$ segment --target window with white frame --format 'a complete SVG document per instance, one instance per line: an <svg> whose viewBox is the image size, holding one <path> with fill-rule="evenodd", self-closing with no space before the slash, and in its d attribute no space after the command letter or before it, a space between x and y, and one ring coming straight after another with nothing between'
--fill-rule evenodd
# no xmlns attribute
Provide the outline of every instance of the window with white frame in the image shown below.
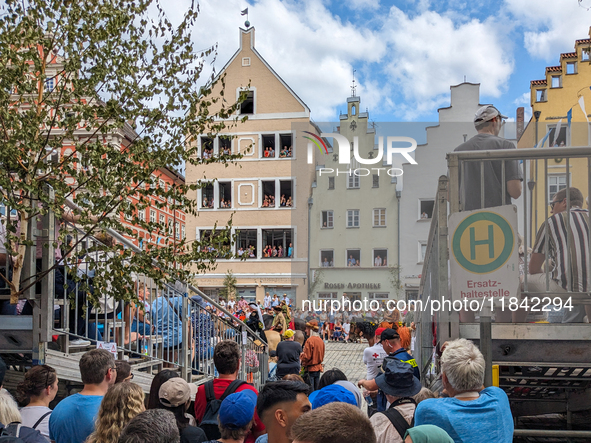
<svg viewBox="0 0 591 443"><path fill-rule="evenodd" d="M139 220L144 221L145 221L145 209L138 209L138 216Z"/></svg>
<svg viewBox="0 0 591 443"><path fill-rule="evenodd" d="M433 215L434 205L434 200L430 199L423 199L419 200L419 219L423 220L424 219L431 219Z"/></svg>
<svg viewBox="0 0 591 443"><path fill-rule="evenodd" d="M378 267L387 266L388 254L388 250L386 249L374 249L373 252L373 265L374 267Z"/></svg>
<svg viewBox="0 0 591 443"><path fill-rule="evenodd" d="M320 253L320 266L323 267L333 267L334 265L334 251L332 250L321 250Z"/></svg>
<svg viewBox="0 0 591 443"><path fill-rule="evenodd" d="M566 188L566 175L548 175L548 190L549 202L552 202L553 198L554 198L555 194L561 190Z"/></svg>
<svg viewBox="0 0 591 443"><path fill-rule="evenodd" d="M175 236L178 241L180 238L180 226L179 222L175 222Z"/></svg>
<svg viewBox="0 0 591 443"><path fill-rule="evenodd" d="M419 263L423 263L425 258L427 246L427 242L425 241L419 241Z"/></svg>
<svg viewBox="0 0 591 443"><path fill-rule="evenodd" d="M353 170L352 169L348 176L347 181L347 189L359 189L360 187L360 177L353 172Z"/></svg>
<svg viewBox="0 0 591 443"><path fill-rule="evenodd" d="M558 125L548 125L547 127L550 133L548 137L548 146L553 147L562 147L568 145L568 129L569 129L567 125L561 125L557 134L556 130Z"/></svg>
<svg viewBox="0 0 591 443"><path fill-rule="evenodd" d="M551 87L554 88L558 88L562 86L561 77L560 75L553 75L551 78Z"/></svg>
<svg viewBox="0 0 591 443"><path fill-rule="evenodd" d="M335 177L328 177L328 188L329 190L333 190L335 187Z"/></svg>
<svg viewBox="0 0 591 443"><path fill-rule="evenodd" d="M360 226L359 217L359 210L347 210L347 227L350 228L357 228Z"/></svg>
<svg viewBox="0 0 591 443"><path fill-rule="evenodd" d="M165 225L165 216L164 214L160 214L159 218L159 222L161 225Z"/></svg>
<svg viewBox="0 0 591 443"><path fill-rule="evenodd" d="M187 238L186 237L185 225L183 225L185 224L181 225L181 238L183 239Z"/></svg>
<svg viewBox="0 0 591 443"><path fill-rule="evenodd" d="M386 209L384 208L375 208L377 209L373 209L373 227L386 227Z"/></svg>
<svg viewBox="0 0 591 443"><path fill-rule="evenodd" d="M334 226L334 214L332 210L330 211L322 211L322 221L321 228L333 228Z"/></svg>
<svg viewBox="0 0 591 443"><path fill-rule="evenodd" d="M51 78L47 78L45 81L45 92L49 92L53 91L54 87L54 79L53 77Z"/></svg>
<svg viewBox="0 0 591 443"><path fill-rule="evenodd" d="M152 210L150 210L150 221L151 223L155 223L156 221L156 211Z"/></svg>
<svg viewBox="0 0 591 443"><path fill-rule="evenodd" d="M127 204L125 212L125 217L127 220L131 220L132 218L132 212L131 208L133 208L133 202L129 199L127 199Z"/></svg>
<svg viewBox="0 0 591 443"><path fill-rule="evenodd" d="M346 265L349 267L359 267L360 265L360 249L347 249L346 252Z"/></svg>
<svg viewBox="0 0 591 443"><path fill-rule="evenodd" d="M240 105L240 114L254 114L254 91L250 90L251 91L241 91L240 95L240 99L244 99L243 100Z"/></svg>
<svg viewBox="0 0 591 443"><path fill-rule="evenodd" d="M378 300L387 300L389 297L389 293L385 293L369 292L369 299Z"/></svg>
<svg viewBox="0 0 591 443"><path fill-rule="evenodd" d="M160 179L159 178L158 184L159 182L159 188L164 189L162 190L166 190L166 184L164 180Z"/></svg>
<svg viewBox="0 0 591 443"><path fill-rule="evenodd" d="M150 189L155 189L157 184L157 180L158 180L156 176L152 175L151 174L151 178Z"/></svg>

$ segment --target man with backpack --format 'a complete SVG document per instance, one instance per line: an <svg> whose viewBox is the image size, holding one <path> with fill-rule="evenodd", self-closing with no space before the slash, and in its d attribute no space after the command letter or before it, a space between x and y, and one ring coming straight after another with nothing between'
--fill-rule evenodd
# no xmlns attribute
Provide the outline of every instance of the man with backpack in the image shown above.
<svg viewBox="0 0 591 443"><path fill-rule="evenodd" d="M375 382L385 395L391 406L385 411L376 413L369 419L374 429L378 443L403 443L406 431L414 426L414 416L416 408L416 402L412 397L419 393L421 389L420 381L414 376L412 367L408 364L396 359L384 359L384 372L376 377Z"/></svg>
<svg viewBox="0 0 591 443"><path fill-rule="evenodd" d="M200 426L205 432L209 440L218 440L221 436L218 425L218 417L221 404L224 399L233 393L251 389L258 397L258 391L252 386L237 378L240 365L240 349L236 342L229 340L224 340L217 344L214 350L213 360L220 377L199 386L195 401L195 417ZM257 437L265 433L265 427L255 411L254 416L254 423L249 433L246 437L245 443L254 443Z"/></svg>

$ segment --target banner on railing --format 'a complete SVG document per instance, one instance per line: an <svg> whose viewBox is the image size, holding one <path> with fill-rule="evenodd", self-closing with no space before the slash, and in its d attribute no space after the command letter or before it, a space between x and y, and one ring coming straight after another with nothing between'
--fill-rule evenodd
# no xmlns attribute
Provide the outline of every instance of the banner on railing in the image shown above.
<svg viewBox="0 0 591 443"><path fill-rule="evenodd" d="M453 301L461 300L465 310L475 311L474 307L478 304L478 311L497 305L496 300L508 299L517 295L519 284L519 271L517 237L517 209L513 204L480 210L466 211L452 214L449 219L451 273Z"/></svg>

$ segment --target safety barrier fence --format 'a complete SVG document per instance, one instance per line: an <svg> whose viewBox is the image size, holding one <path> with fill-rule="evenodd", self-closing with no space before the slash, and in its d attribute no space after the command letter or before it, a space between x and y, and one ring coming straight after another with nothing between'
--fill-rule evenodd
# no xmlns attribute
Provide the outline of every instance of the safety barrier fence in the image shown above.
<svg viewBox="0 0 591 443"><path fill-rule="evenodd" d="M35 242L42 243L42 258L31 259L23 275L44 275L41 284L32 286L18 305L9 305L9 292L5 283L0 289L5 324L21 324L28 319L32 306L32 340L23 340L23 347L14 344L3 348L0 341L0 352L32 353L33 364L44 363L48 345L56 336L62 350L73 355L97 346L103 346L117 352L120 358L129 358L134 369L150 374L168 367L178 368L185 379L208 380L216 375L213 359L213 348L222 340L233 340L239 345L242 361L239 377L261 388L268 374L268 345L245 324L194 286L178 281L173 284L156 285L153 280L142 274L131 274L127 276L139 303L114 300L110 280L121 277L125 271L111 269L112 252L105 252L104 244L75 225L64 221L49 212L31 236L34 243L27 257L35 257ZM113 229L105 229L106 234L135 254L143 251ZM60 250L56 255L55 242L47 240L57 238L56 229L63 230L60 237L66 239L68 255L62 258ZM103 279L103 294L94 293L99 279ZM89 294L94 294L98 301L96 306L89 302ZM4 268L4 275L11 276L10 261ZM67 201L69 207L79 210L73 202Z"/></svg>

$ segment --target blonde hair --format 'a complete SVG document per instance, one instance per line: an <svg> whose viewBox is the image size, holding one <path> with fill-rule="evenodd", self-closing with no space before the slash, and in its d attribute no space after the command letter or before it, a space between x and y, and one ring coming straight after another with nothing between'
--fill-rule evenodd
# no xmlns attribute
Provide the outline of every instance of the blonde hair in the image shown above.
<svg viewBox="0 0 591 443"><path fill-rule="evenodd" d="M100 407L95 427L95 431L87 438L86 443L117 443L122 430L132 419L145 410L144 403L144 393L140 386L134 383L120 383L111 386L103 399Z"/></svg>
<svg viewBox="0 0 591 443"><path fill-rule="evenodd" d="M7 426L11 423L16 422L20 423L22 420L17 404L8 391L4 390L0 390L0 422L6 426Z"/></svg>

